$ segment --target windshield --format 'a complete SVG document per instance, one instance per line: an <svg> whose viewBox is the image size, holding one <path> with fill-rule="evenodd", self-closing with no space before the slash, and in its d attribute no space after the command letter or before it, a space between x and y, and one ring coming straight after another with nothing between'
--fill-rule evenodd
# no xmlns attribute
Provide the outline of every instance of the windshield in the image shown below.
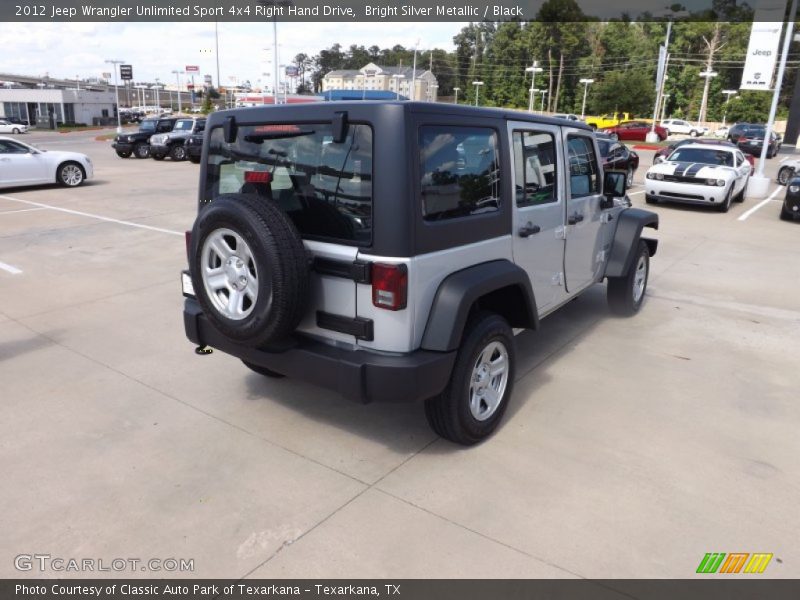
<svg viewBox="0 0 800 600"><path fill-rule="evenodd" d="M611 142L599 140L597 142L598 146L601 156L605 157L608 156L611 146Z"/></svg>
<svg viewBox="0 0 800 600"><path fill-rule="evenodd" d="M152 120L145 120L140 123L140 131L145 132L151 131L155 131L156 125L156 121Z"/></svg>
<svg viewBox="0 0 800 600"><path fill-rule="evenodd" d="M175 131L189 131L192 129L193 121L189 119L185 120L178 120L175 125L174 128Z"/></svg>
<svg viewBox="0 0 800 600"><path fill-rule="evenodd" d="M722 149L690 148L679 148L670 155L668 159L670 161L690 162L707 164L725 166L734 166L733 153Z"/></svg>
<svg viewBox="0 0 800 600"><path fill-rule="evenodd" d="M284 210L304 237L336 240L362 245L371 243L372 213L372 130L368 125L350 124L345 141L339 143L333 142L333 130L330 123L313 123L297 124L281 124L239 127L236 141L230 145L225 142L222 127L215 128L210 135L207 174L204 195L206 201L211 201L220 194L250 194L265 202L273 201Z"/></svg>

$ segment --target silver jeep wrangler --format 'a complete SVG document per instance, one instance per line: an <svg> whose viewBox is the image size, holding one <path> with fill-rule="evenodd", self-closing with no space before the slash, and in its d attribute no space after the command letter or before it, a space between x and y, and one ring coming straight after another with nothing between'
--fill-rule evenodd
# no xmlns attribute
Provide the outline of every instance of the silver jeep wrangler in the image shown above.
<svg viewBox="0 0 800 600"><path fill-rule="evenodd" d="M209 346L240 358L251 369L266 376L303 378L359 401L424 401L428 422L439 435L461 444L479 443L496 429L511 399L516 364L514 329L538 329L541 320L595 283L608 280L608 302L613 313L632 316L641 306L657 241L640 237L644 227L658 228L657 214L631 207L625 196L625 173L603 173L592 131L582 124L511 111L415 102L356 102L259 107L218 112L209 117L201 167L198 216L187 238L189 269L183 273L185 332L201 353Z"/></svg>

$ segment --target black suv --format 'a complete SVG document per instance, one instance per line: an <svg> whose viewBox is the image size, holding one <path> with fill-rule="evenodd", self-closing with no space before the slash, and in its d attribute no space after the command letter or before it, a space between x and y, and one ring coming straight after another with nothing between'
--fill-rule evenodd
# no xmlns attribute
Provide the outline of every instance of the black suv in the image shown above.
<svg viewBox="0 0 800 600"><path fill-rule="evenodd" d="M125 133L115 136L112 146L115 150L118 156L122 158L128 158L132 154L137 158L148 158L150 154L150 147L149 140L152 135L159 133L166 133L172 130L178 118L149 118L143 120L140 124L138 131L133 133Z"/></svg>
<svg viewBox="0 0 800 600"><path fill-rule="evenodd" d="M251 370L269 377L291 376L328 387L358 401L423 401L430 426L440 435L461 444L473 444L493 433L510 401L516 373L515 330L540 328L540 321L595 284L606 280L608 303L613 314L634 315L643 304L651 259L658 241L642 237L643 228L658 228L658 214L631 207L625 195L627 172L604 172L593 131L581 123L503 110L418 102L344 102L245 108L215 113L209 117L201 164L198 215L187 240L189 270L182 273L185 333L203 354L208 346L240 358ZM621 359L619 377L628 368Z"/></svg>
<svg viewBox="0 0 800 600"><path fill-rule="evenodd" d="M156 160L161 160L167 156L176 161L181 161L187 159L186 149L185 145L188 138L194 134L203 132L205 127L206 121L206 117L187 117L185 118L179 118L170 132L154 134L150 139L150 153L152 158Z"/></svg>

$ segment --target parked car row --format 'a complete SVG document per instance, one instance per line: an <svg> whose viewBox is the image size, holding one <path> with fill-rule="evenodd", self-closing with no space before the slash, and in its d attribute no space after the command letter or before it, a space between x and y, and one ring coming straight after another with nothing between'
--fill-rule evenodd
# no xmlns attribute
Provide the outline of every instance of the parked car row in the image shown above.
<svg viewBox="0 0 800 600"><path fill-rule="evenodd" d="M202 134L205 128L206 117L161 117L144 119L141 123L138 132L120 134L116 136L112 145L120 159L132 156L142 159L150 157L160 161L169 156L173 161L182 161L188 159L193 162L199 162L202 145Z"/></svg>

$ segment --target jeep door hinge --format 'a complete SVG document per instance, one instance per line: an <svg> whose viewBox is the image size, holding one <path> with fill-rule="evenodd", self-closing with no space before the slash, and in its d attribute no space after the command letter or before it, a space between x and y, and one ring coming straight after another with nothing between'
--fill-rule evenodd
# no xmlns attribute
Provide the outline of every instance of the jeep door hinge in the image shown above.
<svg viewBox="0 0 800 600"><path fill-rule="evenodd" d="M555 286L563 286L564 284L564 274L563 272L559 272L554 275L553 276L551 280L551 284Z"/></svg>
<svg viewBox="0 0 800 600"><path fill-rule="evenodd" d="M560 226L555 229L555 235L556 239L566 239L567 230L565 226Z"/></svg>

